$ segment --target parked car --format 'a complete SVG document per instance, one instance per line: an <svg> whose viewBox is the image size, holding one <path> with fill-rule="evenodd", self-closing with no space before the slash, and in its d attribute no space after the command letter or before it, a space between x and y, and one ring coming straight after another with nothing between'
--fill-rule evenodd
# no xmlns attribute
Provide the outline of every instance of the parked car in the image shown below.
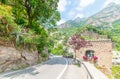
<svg viewBox="0 0 120 79"><path fill-rule="evenodd" d="M120 65L120 58L116 57L115 56L112 60L112 64L116 64Z"/></svg>
<svg viewBox="0 0 120 79"><path fill-rule="evenodd" d="M73 54L71 53L65 53L64 55L63 53L63 57L69 58L73 58Z"/></svg>
<svg viewBox="0 0 120 79"><path fill-rule="evenodd" d="M49 55L49 59L53 58L54 56L54 55L50 53Z"/></svg>

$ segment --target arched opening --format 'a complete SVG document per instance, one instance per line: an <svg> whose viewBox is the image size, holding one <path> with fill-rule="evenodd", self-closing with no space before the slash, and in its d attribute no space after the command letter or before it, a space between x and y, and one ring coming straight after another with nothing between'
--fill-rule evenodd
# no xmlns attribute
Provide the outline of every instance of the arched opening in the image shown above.
<svg viewBox="0 0 120 79"><path fill-rule="evenodd" d="M85 54L85 55L88 59L92 59L94 56L94 51L92 50L87 50Z"/></svg>

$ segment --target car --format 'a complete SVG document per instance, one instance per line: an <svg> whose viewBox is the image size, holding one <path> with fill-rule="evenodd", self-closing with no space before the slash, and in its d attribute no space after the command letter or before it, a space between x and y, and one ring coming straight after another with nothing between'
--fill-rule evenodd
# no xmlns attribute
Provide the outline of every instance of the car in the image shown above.
<svg viewBox="0 0 120 79"><path fill-rule="evenodd" d="M49 59L53 58L55 56L53 54L49 54Z"/></svg>
<svg viewBox="0 0 120 79"><path fill-rule="evenodd" d="M112 64L115 64L120 65L120 58L116 57L115 56L112 60Z"/></svg>
<svg viewBox="0 0 120 79"><path fill-rule="evenodd" d="M69 58L73 58L73 54L71 53L67 53L62 55L64 56L62 57Z"/></svg>

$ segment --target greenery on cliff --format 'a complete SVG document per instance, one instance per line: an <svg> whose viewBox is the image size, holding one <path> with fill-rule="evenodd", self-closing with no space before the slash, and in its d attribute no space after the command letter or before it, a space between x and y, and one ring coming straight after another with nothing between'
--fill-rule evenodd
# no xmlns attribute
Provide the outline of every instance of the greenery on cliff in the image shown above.
<svg viewBox="0 0 120 79"><path fill-rule="evenodd" d="M48 28L55 26L57 21L60 19L60 15L57 9L57 4L59 0L53 1L55 0L50 0L46 1L42 0L35 0L37 1L31 0L23 0L25 1L17 0L2 0L0 3L0 44L5 45L23 48L36 49L37 49L40 54L44 49L46 49L47 48L49 52L53 52L54 54L62 54L63 53L62 52L66 52L64 50L60 50L60 49L64 49L62 48L66 47L66 43L69 37L75 34L76 33L81 33L85 30L92 30L100 34L107 35L110 39L111 37L112 41L116 43L116 50L120 50L120 28L120 24L119 20L114 22L113 25L114 27L111 29L104 29L102 30L98 28L91 26L87 25L87 26L84 24L86 20L78 18L73 21L67 22L70 23L68 24L73 23L71 24L77 27L62 28L61 29L57 28ZM59 50L61 51L61 53L60 53L59 52ZM49 7L50 6L52 7ZM76 25L77 23L77 26Z"/></svg>
<svg viewBox="0 0 120 79"><path fill-rule="evenodd" d="M119 50L120 50L120 21L116 21L115 23L114 21L114 26L115 26L110 32L110 36L114 43L115 41L116 44L116 48L114 49Z"/></svg>
<svg viewBox="0 0 120 79"><path fill-rule="evenodd" d="M14 31L16 31L17 27L17 25L14 21L14 17L11 15L13 15L12 11L12 7L10 6L4 5L0 5L0 44L5 45L7 44L7 42L12 44L13 41L14 43L14 39L12 35L10 34Z"/></svg>
<svg viewBox="0 0 120 79"><path fill-rule="evenodd" d="M115 79L119 79L120 77L120 66L113 66L112 69L112 73Z"/></svg>
<svg viewBox="0 0 120 79"><path fill-rule="evenodd" d="M46 27L55 26L57 21L60 19L60 15L57 9L57 4L59 0L47 0L49 1L41 0L1 0L0 3L0 44L8 46L13 46L18 48L22 48L37 49L40 54L45 48L49 46L49 34L48 30L49 31Z"/></svg>

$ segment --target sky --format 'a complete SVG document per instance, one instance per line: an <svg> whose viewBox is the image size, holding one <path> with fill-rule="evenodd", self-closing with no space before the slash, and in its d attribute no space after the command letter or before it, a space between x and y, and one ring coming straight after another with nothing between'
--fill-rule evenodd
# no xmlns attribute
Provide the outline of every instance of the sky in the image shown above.
<svg viewBox="0 0 120 79"><path fill-rule="evenodd" d="M120 4L120 0L59 0L58 7L58 11L59 11L61 16L61 20L57 23L58 25L65 22L65 21L72 20L73 20L78 17L83 18L89 17L94 14L98 12L104 8L105 7L112 2L117 3L115 4Z"/></svg>

